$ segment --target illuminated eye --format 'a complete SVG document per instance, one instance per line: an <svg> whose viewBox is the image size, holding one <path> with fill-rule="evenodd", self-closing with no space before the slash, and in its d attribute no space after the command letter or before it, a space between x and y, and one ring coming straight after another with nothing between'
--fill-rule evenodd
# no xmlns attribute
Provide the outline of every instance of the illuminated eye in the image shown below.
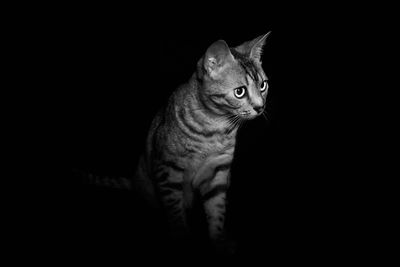
<svg viewBox="0 0 400 267"><path fill-rule="evenodd" d="M241 98L245 95L246 91L246 87L244 86L240 86L242 87L239 87L235 89L234 88L234 93L237 98Z"/></svg>
<svg viewBox="0 0 400 267"><path fill-rule="evenodd" d="M267 89L268 89L268 84L266 80L264 80L261 84L260 91L263 92Z"/></svg>

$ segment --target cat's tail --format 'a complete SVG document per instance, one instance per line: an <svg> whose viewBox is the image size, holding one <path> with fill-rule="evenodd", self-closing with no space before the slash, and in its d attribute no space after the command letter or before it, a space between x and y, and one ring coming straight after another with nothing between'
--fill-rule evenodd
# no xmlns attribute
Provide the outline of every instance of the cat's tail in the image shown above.
<svg viewBox="0 0 400 267"><path fill-rule="evenodd" d="M78 178L83 185L94 186L94 187L105 188L119 189L126 190L132 190L132 178L126 177L108 176L104 175L100 175L77 169L73 169L72 172L74 177Z"/></svg>
<svg viewBox="0 0 400 267"><path fill-rule="evenodd" d="M74 177L79 179L81 184L97 188L118 189L127 190L132 191L133 195L147 207L152 209L156 209L160 208L154 185L148 174L147 166L143 156L141 156L138 163L136 171L133 177L124 177L112 176L100 175L85 171L77 169L72 170Z"/></svg>

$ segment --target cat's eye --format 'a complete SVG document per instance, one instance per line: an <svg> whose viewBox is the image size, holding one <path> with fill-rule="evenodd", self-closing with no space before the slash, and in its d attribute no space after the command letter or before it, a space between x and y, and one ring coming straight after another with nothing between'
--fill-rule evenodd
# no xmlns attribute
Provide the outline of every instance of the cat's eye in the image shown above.
<svg viewBox="0 0 400 267"><path fill-rule="evenodd" d="M245 95L246 91L246 87L244 86L242 86L234 89L234 93L237 98L241 98Z"/></svg>
<svg viewBox="0 0 400 267"><path fill-rule="evenodd" d="M262 82L260 87L260 91L263 92L267 89L268 89L268 84L266 80L265 80L263 81Z"/></svg>

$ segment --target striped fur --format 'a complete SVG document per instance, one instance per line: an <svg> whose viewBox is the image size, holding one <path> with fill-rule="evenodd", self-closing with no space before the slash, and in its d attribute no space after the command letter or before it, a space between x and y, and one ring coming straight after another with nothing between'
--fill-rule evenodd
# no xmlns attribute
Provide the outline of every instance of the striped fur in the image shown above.
<svg viewBox="0 0 400 267"><path fill-rule="evenodd" d="M264 109L267 90L261 91L262 82L268 80L261 66L261 51L268 34L266 34L235 48L229 48L224 41L218 41L211 45L203 56L198 62L196 71L188 82L177 89L170 97L167 105L157 114L152 123L147 139L146 150L140 161L136 175L136 188L142 192L146 192L146 198L154 205L160 204L166 215L171 235L176 238L187 236L190 228L187 219L187 214L193 205L194 197L200 194L207 219L209 236L211 240L217 243L225 238L224 228L226 207L226 193L229 187L230 179L230 169L235 149L236 135L240 125L246 120L252 119L261 114ZM246 95L242 98L235 97L235 89L245 85Z"/></svg>

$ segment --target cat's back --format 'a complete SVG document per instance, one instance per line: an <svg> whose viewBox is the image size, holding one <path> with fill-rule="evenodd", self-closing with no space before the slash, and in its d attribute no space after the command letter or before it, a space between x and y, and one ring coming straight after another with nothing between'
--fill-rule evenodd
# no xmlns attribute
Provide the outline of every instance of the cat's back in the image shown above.
<svg viewBox="0 0 400 267"><path fill-rule="evenodd" d="M162 150L161 148L169 145L173 143L172 136L174 140L175 139L180 137L176 128L176 121L175 114L177 105L183 105L187 98L188 93L191 89L191 86L188 82L179 86L176 90L172 92L166 103L160 108L154 117L152 121L147 135L146 146L146 153L149 157L156 156L153 154L157 154L157 150Z"/></svg>

